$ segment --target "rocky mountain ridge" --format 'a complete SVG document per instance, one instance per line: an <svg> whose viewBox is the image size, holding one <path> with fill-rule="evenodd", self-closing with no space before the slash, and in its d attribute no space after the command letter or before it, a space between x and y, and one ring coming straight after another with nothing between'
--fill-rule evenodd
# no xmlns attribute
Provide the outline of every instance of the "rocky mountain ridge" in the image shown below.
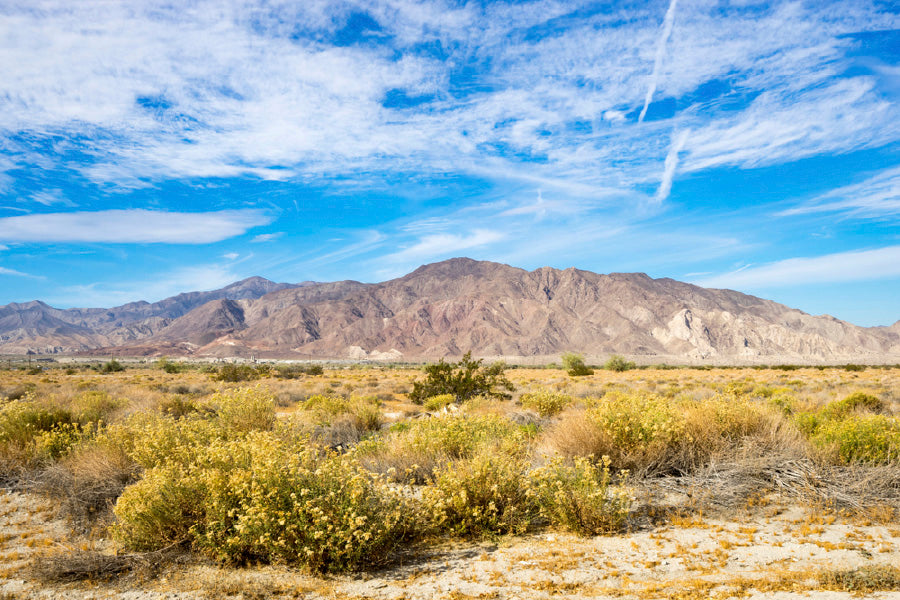
<svg viewBox="0 0 900 600"><path fill-rule="evenodd" d="M900 322L889 327L862 328L828 316L813 316L767 300L729 290L707 289L669 279L653 279L643 274L599 274L572 268L561 270L546 267L530 271L496 263L460 258L422 266L404 277L372 285L351 281L290 286L253 278L203 296L182 295L151 305L109 310L112 315L140 314L140 319L98 315L104 309L79 309L87 316L79 322L72 313L37 303L0 306L0 353L97 352L134 355L245 356L290 358L427 359L460 355L470 349L475 355L497 357L545 357L565 351L581 351L590 357L619 353L655 361L771 362L900 361Z"/></svg>

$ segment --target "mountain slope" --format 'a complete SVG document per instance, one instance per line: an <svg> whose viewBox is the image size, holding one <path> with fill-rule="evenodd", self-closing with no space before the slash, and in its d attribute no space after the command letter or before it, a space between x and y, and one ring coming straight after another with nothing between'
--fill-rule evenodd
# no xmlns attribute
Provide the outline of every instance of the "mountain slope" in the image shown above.
<svg viewBox="0 0 900 600"><path fill-rule="evenodd" d="M139 301L108 309L98 308L57 309L38 301L0 306L0 353L69 353L105 347L115 347L147 338L159 332L174 320L214 300L244 300L258 298L270 292L295 287L291 284L272 282L260 277L251 277L217 290L184 293L153 303Z"/></svg>
<svg viewBox="0 0 900 600"><path fill-rule="evenodd" d="M572 268L561 270L545 267L531 272L501 264L460 258L424 266L403 277L374 285L350 281L283 287L264 293L266 285L242 298L213 293L204 304L192 297L168 304L179 310L142 307L143 314L152 316L98 333L84 322L74 330L59 330L87 346L101 339L113 340L116 352L141 354L182 353L199 356L346 357L434 358L459 355L470 350L478 356L550 356L565 351L578 351L594 357L614 352L663 360L780 361L897 360L900 356L900 330L896 327L863 328L825 316L818 317L763 299L728 290L707 289L669 279L653 279L643 274L599 274ZM46 324L62 327L54 310L39 303L0 308L0 324L11 314L46 314ZM47 345L53 336L44 331L40 340ZM133 331L143 325L149 333ZM163 320L149 326L147 319ZM11 346L0 343L0 352Z"/></svg>

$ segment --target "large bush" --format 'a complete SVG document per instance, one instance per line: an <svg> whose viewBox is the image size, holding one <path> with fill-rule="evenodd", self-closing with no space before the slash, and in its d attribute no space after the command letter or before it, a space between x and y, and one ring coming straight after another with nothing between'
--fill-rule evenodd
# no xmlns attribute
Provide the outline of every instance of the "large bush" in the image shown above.
<svg viewBox="0 0 900 600"><path fill-rule="evenodd" d="M148 469L141 480L125 489L114 508L118 520L113 533L130 550L155 550L183 542L222 562L237 564L252 561L295 563L317 571L345 571L383 562L391 549L409 538L415 514L398 494L356 464L349 456L322 452L272 431L254 431L234 438L214 437L203 445L193 445L191 453L178 453ZM170 422L173 427L181 427L185 420Z"/></svg>
<svg viewBox="0 0 900 600"><path fill-rule="evenodd" d="M477 396L481 396L498 399L510 399L514 386L504 374L505 365L499 362L486 366L482 364L482 359L472 360L470 352L467 352L458 363L447 363L442 359L437 363L425 366L425 380L414 382L412 392L408 395L413 402L421 404L428 398L444 394L452 394L458 403Z"/></svg>

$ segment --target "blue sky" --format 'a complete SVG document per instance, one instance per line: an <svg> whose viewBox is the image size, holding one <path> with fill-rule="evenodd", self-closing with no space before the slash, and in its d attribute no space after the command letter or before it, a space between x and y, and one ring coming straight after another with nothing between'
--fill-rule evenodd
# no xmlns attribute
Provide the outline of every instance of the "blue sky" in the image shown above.
<svg viewBox="0 0 900 600"><path fill-rule="evenodd" d="M387 2L246 0L159 2L0 1L0 304L40 298L56 306L111 306L138 299L154 301L184 290L212 289L253 274L282 281L353 279L372 282L399 276L425 263L463 255L527 268L572 266L599 272L640 272L761 295L815 314L827 313L863 325L890 325L900 316L900 9L894 2L706 0L615 2Z"/></svg>

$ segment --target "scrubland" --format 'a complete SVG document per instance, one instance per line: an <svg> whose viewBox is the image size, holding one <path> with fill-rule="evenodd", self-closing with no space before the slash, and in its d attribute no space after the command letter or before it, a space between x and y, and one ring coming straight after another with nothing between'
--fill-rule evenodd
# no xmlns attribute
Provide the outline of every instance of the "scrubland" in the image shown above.
<svg viewBox="0 0 900 600"><path fill-rule="evenodd" d="M571 376L561 369L509 368L505 373L515 389L511 398L432 396L417 404L408 399L423 370L405 366L237 366L219 370L162 360L141 365L10 366L0 372L0 597L112 597L463 598L624 597L647 598L765 597L778 594L888 594L900 592L900 367L646 368Z"/></svg>

